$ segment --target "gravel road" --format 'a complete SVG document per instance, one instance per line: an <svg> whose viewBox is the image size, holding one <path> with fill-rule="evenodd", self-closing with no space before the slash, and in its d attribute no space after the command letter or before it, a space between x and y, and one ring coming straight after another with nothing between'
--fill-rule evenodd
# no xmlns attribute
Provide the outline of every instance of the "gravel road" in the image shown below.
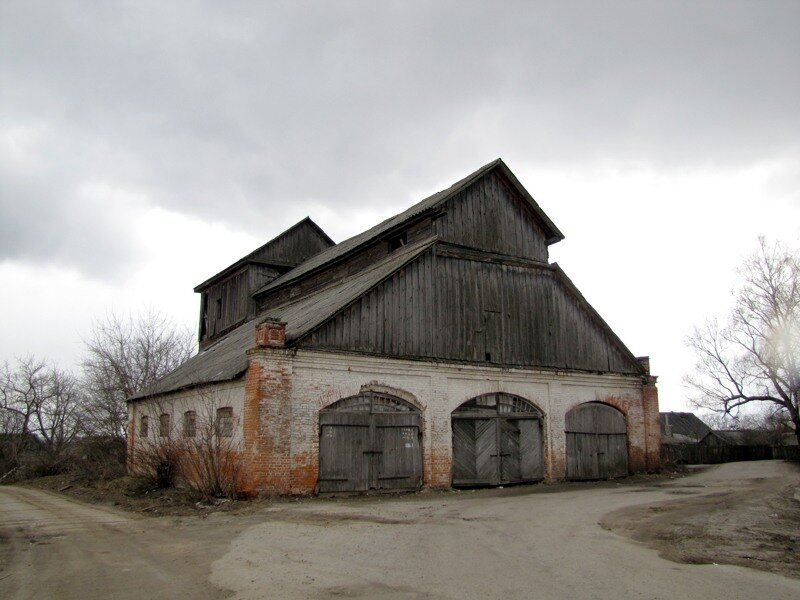
<svg viewBox="0 0 800 600"><path fill-rule="evenodd" d="M682 504L704 506L710 517L719 512L715 502L703 502L722 493L731 504L741 492L751 504L761 493L765 499L800 482L797 466L773 461L729 464L658 486L622 484L532 486L472 492L424 493L406 496L281 502L242 514L217 513L204 517L144 517L80 503L42 491L10 486L0 487L0 598L332 598L637 598L687 598L718 599L800 597L800 579L732 565L674 563L659 556L658 540L633 541L633 524L643 524L642 511L670 514L665 508Z"/></svg>

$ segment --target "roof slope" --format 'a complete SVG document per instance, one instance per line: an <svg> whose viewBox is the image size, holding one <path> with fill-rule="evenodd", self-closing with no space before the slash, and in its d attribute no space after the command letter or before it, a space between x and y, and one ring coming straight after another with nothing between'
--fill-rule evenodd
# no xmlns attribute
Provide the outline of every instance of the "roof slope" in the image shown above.
<svg viewBox="0 0 800 600"><path fill-rule="evenodd" d="M224 336L168 374L151 387L132 396L131 400L171 392L202 384L226 381L236 378L245 372L248 362L246 351L254 345L256 324L263 318L276 318L287 323L286 334L287 343L306 334L398 270L421 255L436 241L433 237L404 247L390 254L367 269L316 292L293 301L270 309L260 314L258 318L248 321Z"/></svg>
<svg viewBox="0 0 800 600"><path fill-rule="evenodd" d="M542 222L546 232L548 244L564 239L563 235L516 178L502 160L498 158L465 177L446 189L432 195L404 211L359 234L321 252L303 263L296 268L257 290L255 295L280 287L340 258L419 215L437 208L449 199L471 184L495 169L503 173L516 190L524 199Z"/></svg>

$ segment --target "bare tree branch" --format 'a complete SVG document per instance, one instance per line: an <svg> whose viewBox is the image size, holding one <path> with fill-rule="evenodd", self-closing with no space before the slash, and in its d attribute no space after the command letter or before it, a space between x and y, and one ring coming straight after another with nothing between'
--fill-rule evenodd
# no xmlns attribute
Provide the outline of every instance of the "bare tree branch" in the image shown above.
<svg viewBox="0 0 800 600"><path fill-rule="evenodd" d="M686 340L688 346L694 350L697 360L694 374L685 378L685 383L696 392L693 402L698 406L729 414L750 403L768 403L788 415L800 442L800 253L779 243L771 243L761 236L757 251L747 258L739 270L741 285L735 292L735 306L724 327L714 320L695 330Z"/></svg>

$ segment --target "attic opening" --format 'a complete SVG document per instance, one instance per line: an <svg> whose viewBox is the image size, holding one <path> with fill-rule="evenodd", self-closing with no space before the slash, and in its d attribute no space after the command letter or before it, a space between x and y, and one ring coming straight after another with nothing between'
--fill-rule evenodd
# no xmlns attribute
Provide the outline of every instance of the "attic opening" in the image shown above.
<svg viewBox="0 0 800 600"><path fill-rule="evenodd" d="M407 245L407 232L403 232L398 235L392 237L388 239L389 248L389 252L395 251Z"/></svg>

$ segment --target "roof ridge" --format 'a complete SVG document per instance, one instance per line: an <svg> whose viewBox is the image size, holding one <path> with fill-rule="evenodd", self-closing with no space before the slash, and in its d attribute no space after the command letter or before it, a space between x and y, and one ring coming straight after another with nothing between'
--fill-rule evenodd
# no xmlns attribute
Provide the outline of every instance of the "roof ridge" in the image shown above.
<svg viewBox="0 0 800 600"><path fill-rule="evenodd" d="M432 194L403 211L387 218L370 228L316 254L293 269L258 289L254 295L278 288L306 274L317 270L331 262L343 257L391 230L392 228L401 226L409 220L435 208L484 175L500 165L505 175L512 174L511 182L522 187L500 157L487 163L451 185ZM541 213L546 223L551 223L533 200L533 208ZM526 198L532 200L528 194Z"/></svg>

